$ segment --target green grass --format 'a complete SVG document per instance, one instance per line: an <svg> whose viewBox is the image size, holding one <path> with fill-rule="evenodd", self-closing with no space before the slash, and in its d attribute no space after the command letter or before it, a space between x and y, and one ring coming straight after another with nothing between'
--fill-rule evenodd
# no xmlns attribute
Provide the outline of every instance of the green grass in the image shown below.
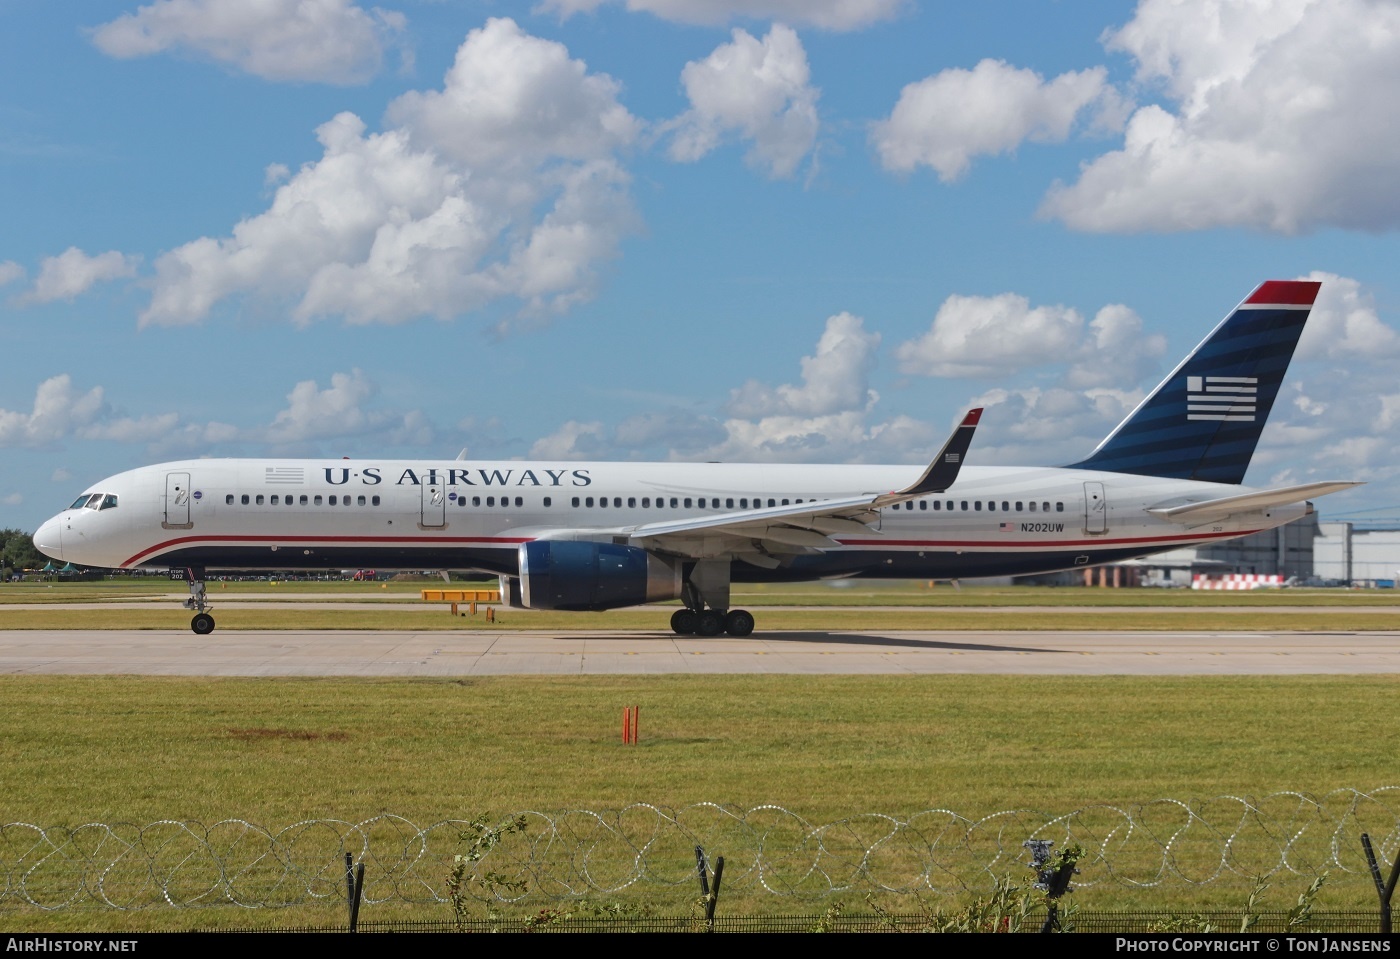
<svg viewBox="0 0 1400 959"><path fill-rule="evenodd" d="M1017 807L1060 815L1081 807L1299 790L1319 795L1342 786L1369 789L1398 783L1385 716L1398 688L1395 677L1213 677L813 676L501 677L457 680L223 679L0 676L6 721L0 733L0 820L72 827L87 822L245 819L273 829L318 816L355 822L388 811L419 823L528 809L614 809L638 801L673 807L708 800L746 808L771 801L815 823L872 811L897 815L944 807L972 819ZM1249 892L1245 880L1193 888L1177 885L1135 894L1114 886L1093 890L1084 906L1234 905ZM238 911L145 909L119 920L176 929L206 923L315 921L312 909L255 915ZM43 915L0 905L0 927L116 928L114 914L92 909ZM1369 905L1374 894L1363 875L1328 888L1322 905ZM731 908L800 913L811 904L736 891ZM621 707L632 703L642 708L642 743L629 749L617 741ZM667 907L685 914L690 892Z"/></svg>

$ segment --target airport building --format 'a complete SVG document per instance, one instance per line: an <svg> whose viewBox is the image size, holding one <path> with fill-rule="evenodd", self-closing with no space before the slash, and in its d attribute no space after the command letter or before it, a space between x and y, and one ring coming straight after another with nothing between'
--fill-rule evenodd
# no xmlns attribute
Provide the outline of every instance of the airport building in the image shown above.
<svg viewBox="0 0 1400 959"><path fill-rule="evenodd" d="M1393 588L1400 584L1400 522L1321 521L1315 514L1282 527L1215 544L1181 549L1109 566L1017 579L1018 582L1065 585L1190 587L1196 577L1278 577L1278 581L1298 584Z"/></svg>
<svg viewBox="0 0 1400 959"><path fill-rule="evenodd" d="M1286 526L1206 546L1190 547L1122 563L1116 575L1112 567L1067 574L1059 582L1084 582L1089 585L1155 585L1159 587L1189 587L1196 577L1224 578L1230 575L1259 575L1297 584L1392 588L1400 583L1400 522L1322 521L1314 514Z"/></svg>
<svg viewBox="0 0 1400 959"><path fill-rule="evenodd" d="M1400 581L1400 524L1359 525L1351 521L1322 522L1314 546L1313 574L1318 580L1362 586L1393 587Z"/></svg>

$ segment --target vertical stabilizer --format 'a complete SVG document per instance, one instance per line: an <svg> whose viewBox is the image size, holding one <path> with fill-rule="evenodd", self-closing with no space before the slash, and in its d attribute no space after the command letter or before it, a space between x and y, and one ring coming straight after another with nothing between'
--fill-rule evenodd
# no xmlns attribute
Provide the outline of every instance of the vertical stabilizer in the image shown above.
<svg viewBox="0 0 1400 959"><path fill-rule="evenodd" d="M1318 281L1265 281L1218 326L1086 459L1069 467L1232 484L1241 484L1320 286Z"/></svg>

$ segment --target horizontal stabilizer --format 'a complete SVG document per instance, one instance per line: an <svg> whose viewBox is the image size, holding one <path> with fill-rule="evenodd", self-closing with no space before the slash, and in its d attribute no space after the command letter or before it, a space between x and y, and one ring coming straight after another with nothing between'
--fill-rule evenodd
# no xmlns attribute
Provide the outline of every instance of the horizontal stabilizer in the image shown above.
<svg viewBox="0 0 1400 959"><path fill-rule="evenodd" d="M1149 508L1147 512L1166 520L1194 525L1242 512L1250 512L1294 503L1351 488L1363 484L1356 482L1337 481L1333 482L1320 482L1260 491L1177 505Z"/></svg>

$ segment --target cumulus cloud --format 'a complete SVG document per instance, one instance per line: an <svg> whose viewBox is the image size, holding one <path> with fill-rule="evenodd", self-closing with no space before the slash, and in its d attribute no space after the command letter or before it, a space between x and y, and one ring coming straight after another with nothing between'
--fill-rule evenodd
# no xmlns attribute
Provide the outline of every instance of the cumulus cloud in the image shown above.
<svg viewBox="0 0 1400 959"><path fill-rule="evenodd" d="M321 441L351 436L372 437L376 444L426 446L436 442L436 429L422 411L399 412L367 409L368 402L378 391L373 381L357 368L349 373L332 374L330 386L323 389L313 380L299 382L287 396L287 406L265 425L241 426L217 422L195 423L183 420L177 411L127 415L113 408L100 385L83 392L75 388L67 373L49 378L37 387L33 409L26 412L0 409L0 447L59 448L66 439L97 440L146 446L149 451L202 454L230 445L305 451ZM56 483L72 476L61 468L52 475Z"/></svg>
<svg viewBox="0 0 1400 959"><path fill-rule="evenodd" d="M608 448L603 424L597 421L583 422L570 420L553 433L536 441L529 450L529 459L574 460L599 458Z"/></svg>
<svg viewBox="0 0 1400 959"><path fill-rule="evenodd" d="M752 142L747 161L774 177L789 177L814 146L819 125L816 102L820 92L809 83L809 70L805 52L796 33L790 28L776 23L761 41L738 27L732 31L732 42L717 47L705 60L689 62L682 71L682 80L691 108L665 126L672 134L669 156L680 162L695 162L732 136Z"/></svg>
<svg viewBox="0 0 1400 959"><path fill-rule="evenodd" d="M282 443L304 441L311 438L321 438L352 434L363 430L367 417L360 405L374 394L376 388L359 369L332 375L330 388L322 390L313 379L299 382L287 396L288 406L276 415L266 434L270 441Z"/></svg>
<svg viewBox="0 0 1400 959"><path fill-rule="evenodd" d="M1080 230L1108 232L1174 231L1237 226L1291 234L1329 226L1376 231L1400 225L1400 194L1392 174L1400 158L1400 128L1377 120L1376 106L1400 97L1400 5L1363 0L1141 0L1130 23L1107 35L1108 48L1133 56L1142 87L1161 90L1167 103L1142 106L1130 118L1122 147L1085 164L1076 182L1051 188L1041 212Z"/></svg>
<svg viewBox="0 0 1400 959"><path fill-rule="evenodd" d="M402 14L377 8L369 12L349 0L259 0L253 4L217 0L158 0L92 30L93 43L110 56L128 60L173 50L206 58L268 80L354 84L366 82L380 70L386 46L403 32L406 22Z"/></svg>
<svg viewBox="0 0 1400 959"><path fill-rule="evenodd" d="M1300 360L1361 358L1378 360L1400 356L1400 333L1380 319L1373 297L1357 280L1322 271L1314 271L1301 279L1320 281L1322 285L1298 345L1296 355Z"/></svg>
<svg viewBox="0 0 1400 959"><path fill-rule="evenodd" d="M869 377L875 365L881 337L879 333L865 331L863 319L844 311L828 318L814 354L801 359L802 385L785 384L772 388L753 380L732 391L726 409L731 415L742 417L760 417L774 415L812 416L844 411L866 411L878 401L878 394L869 388Z"/></svg>
<svg viewBox="0 0 1400 959"><path fill-rule="evenodd" d="M135 275L139 259L114 250L91 257L76 247L71 247L58 256L46 258L42 261L39 274L31 290L21 298L24 303L43 303L59 300L72 301L97 283Z"/></svg>
<svg viewBox="0 0 1400 959"><path fill-rule="evenodd" d="M591 294L597 265L611 256L634 222L626 174L616 156L636 137L639 124L617 101L618 86L607 76L592 74L561 45L527 35L511 20L495 19L467 35L440 91L407 93L389 106L387 130L370 134L361 118L344 112L316 130L324 152L276 189L270 209L237 223L229 237L196 239L157 258L153 298L140 324L174 325L200 322L219 301L236 294L293 301L292 318L300 323L335 314L353 323L401 322L424 315L447 319L500 300L514 300L525 313L561 312Z"/></svg>
<svg viewBox="0 0 1400 959"><path fill-rule="evenodd" d="M647 12L666 20L684 23L709 25L725 23L737 18L766 19L811 26L833 31L855 30L880 21L891 19L910 6L908 0L625 0L627 10ZM564 18L583 12L593 12L605 4L624 0L541 0L536 9L543 12L553 12Z"/></svg>
<svg viewBox="0 0 1400 959"><path fill-rule="evenodd" d="M1143 389L1100 387L1077 390L1062 384L1045 387L997 387L971 398L966 405L985 409L977 436L975 462L988 465L1062 465L1086 455L1104 436L1130 413L1146 394Z"/></svg>
<svg viewBox="0 0 1400 959"><path fill-rule="evenodd" d="M846 312L829 317L813 354L801 359L802 383L771 387L753 380L732 391L725 409L729 417L723 421L724 439L699 452L697 459L735 461L836 461L858 459L914 458L933 440L929 425L903 415L884 422L874 421L879 395L869 384L876 364L881 335L865 329L863 319Z"/></svg>
<svg viewBox="0 0 1400 959"><path fill-rule="evenodd" d="M1000 60L984 59L971 70L949 69L904 87L890 117L871 126L870 138L886 170L909 173L921 165L933 168L944 183L954 181L967 172L975 156L1012 152L1023 142L1061 142L1067 139L1077 119L1096 104L1102 121L1109 123L1122 112L1120 96L1108 85L1104 67L1065 73L1049 81L1028 69L1017 69Z"/></svg>
<svg viewBox="0 0 1400 959"><path fill-rule="evenodd" d="M943 377L991 377L1033 367L1068 363L1064 384L1075 389L1135 382L1154 372L1167 344L1161 334L1145 334L1142 320L1134 311L1118 303L1101 308L1087 326L1078 310L1060 305L1031 307L1028 298L1010 292L990 297L952 295L941 305L928 332L895 348L900 370L908 374Z"/></svg>
<svg viewBox="0 0 1400 959"><path fill-rule="evenodd" d="M177 434L203 431L180 422L179 414L173 412L135 417L121 415L106 401L104 387L96 386L83 392L75 388L68 373L49 377L38 386L32 410L28 412L0 409L0 447L57 448L67 439L96 440L129 443L163 444ZM54 481L60 481L68 475L65 469L54 472Z"/></svg>
<svg viewBox="0 0 1400 959"><path fill-rule="evenodd" d="M920 375L954 377L985 377L1044 363L1047 357L1066 354L1079 345L1084 321L1078 312L1062 305L1031 308L1027 298L1010 292L991 297L952 295L941 305L928 332L897 347L896 354L901 372Z"/></svg>

